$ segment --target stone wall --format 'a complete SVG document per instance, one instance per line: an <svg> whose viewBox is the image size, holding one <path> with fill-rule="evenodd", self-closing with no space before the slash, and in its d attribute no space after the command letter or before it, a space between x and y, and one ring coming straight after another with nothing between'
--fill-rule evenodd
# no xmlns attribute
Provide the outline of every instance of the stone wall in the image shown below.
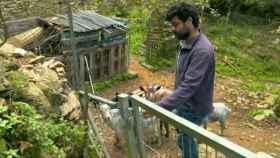
<svg viewBox="0 0 280 158"><path fill-rule="evenodd" d="M58 0L0 0L0 7L6 20L8 21L13 20L17 20L29 17L34 17L39 16L43 17L55 15L56 13L60 13L63 12L63 8L66 8L61 5L60 5Z"/></svg>
<svg viewBox="0 0 280 158"><path fill-rule="evenodd" d="M66 13L65 10L66 6L60 3L59 4L59 0L0 0L0 8L1 10L7 25L8 31L8 35L9 37L33 28L37 26L36 20L36 17L48 17L53 16L59 13L62 14Z"/></svg>

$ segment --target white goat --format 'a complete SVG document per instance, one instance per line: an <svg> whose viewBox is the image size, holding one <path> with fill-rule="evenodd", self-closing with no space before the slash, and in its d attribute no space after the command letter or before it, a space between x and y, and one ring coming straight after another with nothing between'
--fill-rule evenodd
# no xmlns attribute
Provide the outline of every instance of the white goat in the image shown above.
<svg viewBox="0 0 280 158"><path fill-rule="evenodd" d="M122 144L123 137L124 131L123 132L125 123L121 116L120 109L111 109L110 105L104 104L99 105L102 116L106 123L107 124L115 131L115 135L116 141L114 145L118 146ZM157 121L156 117L152 117L148 118L144 118L142 124L144 129L146 129L148 128L153 130L153 127L152 127L156 122ZM129 108L129 112L132 112L132 108Z"/></svg>
<svg viewBox="0 0 280 158"><path fill-rule="evenodd" d="M214 110L213 111L204 121L204 127L207 128L207 124L210 122L214 122L218 121L220 125L220 133L223 137L224 134L225 124L226 119L231 111L231 109L224 104L226 103L213 103Z"/></svg>
<svg viewBox="0 0 280 158"><path fill-rule="evenodd" d="M150 85L148 86L140 86L140 90L144 91L145 95L145 98L150 101L155 103L160 101L162 98L166 97L172 93L172 91L170 90L157 85ZM169 137L169 127L168 123L164 122L161 119L160 122L160 134L166 136L164 137Z"/></svg>

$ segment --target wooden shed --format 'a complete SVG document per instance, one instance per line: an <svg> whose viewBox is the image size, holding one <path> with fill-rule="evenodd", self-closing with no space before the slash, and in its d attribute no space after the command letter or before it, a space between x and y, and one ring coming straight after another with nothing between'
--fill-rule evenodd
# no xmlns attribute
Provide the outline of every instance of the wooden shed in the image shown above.
<svg viewBox="0 0 280 158"><path fill-rule="evenodd" d="M73 14L74 35L75 51L78 55L79 59L79 70L80 78L83 79L88 80L90 74L94 81L94 82L107 79L115 75L115 74L124 73L128 70L128 51L127 28L125 24L108 17L103 16L93 11L83 11ZM73 70L71 70L71 58L72 54L71 52L69 23L66 15L59 15L54 18L52 18L49 22L62 28L61 41L63 47L63 53L66 57L66 70L69 77L73 76ZM88 72L87 66L90 68Z"/></svg>

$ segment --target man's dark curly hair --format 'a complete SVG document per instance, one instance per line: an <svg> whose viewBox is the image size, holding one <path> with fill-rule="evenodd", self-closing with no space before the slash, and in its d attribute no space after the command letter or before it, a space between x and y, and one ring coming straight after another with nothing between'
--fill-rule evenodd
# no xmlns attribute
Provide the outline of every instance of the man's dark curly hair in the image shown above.
<svg viewBox="0 0 280 158"><path fill-rule="evenodd" d="M167 11L166 19L167 21L171 21L173 17L177 16L178 18L184 22L186 22L189 17L191 17L193 21L192 22L194 26L194 27L198 28L199 26L199 16L197 8L195 6L182 2L181 2L169 8L168 13Z"/></svg>

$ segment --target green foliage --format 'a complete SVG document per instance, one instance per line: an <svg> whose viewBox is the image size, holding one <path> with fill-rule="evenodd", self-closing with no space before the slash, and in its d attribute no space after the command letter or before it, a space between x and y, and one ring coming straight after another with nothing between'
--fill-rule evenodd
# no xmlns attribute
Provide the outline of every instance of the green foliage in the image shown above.
<svg viewBox="0 0 280 158"><path fill-rule="evenodd" d="M27 86L28 84L28 77L21 72L17 71L12 71L8 73L8 79L13 87L15 89L19 89Z"/></svg>
<svg viewBox="0 0 280 158"><path fill-rule="evenodd" d="M141 63L143 66L151 70L151 71L155 71L164 69L172 67L174 67L176 63L176 59L174 58L167 59L163 58L159 58L161 57L157 58L157 60L152 60L152 62L148 63L145 62L147 61L142 60Z"/></svg>
<svg viewBox="0 0 280 158"><path fill-rule="evenodd" d="M132 54L139 54L139 53L141 46L145 39L148 29L146 25L147 21L147 17L149 16L149 10L146 8L139 8L141 7L132 9L128 17L130 22L129 25L129 49Z"/></svg>
<svg viewBox="0 0 280 158"><path fill-rule="evenodd" d="M267 91L274 87L264 83L268 82L280 82L280 65L277 47L271 41L277 40L277 35L272 34L267 31L260 32L260 30L274 29L266 25L267 29L259 28L254 25L227 24L220 19L218 23L215 19L210 19L208 23L204 25L205 31L207 35L211 41L214 45L216 50L217 60L217 65L216 69L218 74L228 75L233 76L239 77L246 81L244 87L249 90L256 91Z"/></svg>
<svg viewBox="0 0 280 158"><path fill-rule="evenodd" d="M75 149L78 151L79 147L83 142L84 135L87 127L83 123L75 124L66 121L53 118L43 118L43 116L37 113L35 109L31 106L25 103L21 102L15 102L8 107L0 107L0 137L4 138L9 148L5 151L1 151L1 155L7 157L43 157L47 156L64 157L71 155Z"/></svg>
<svg viewBox="0 0 280 158"><path fill-rule="evenodd" d="M258 16L264 18L268 17L272 18L280 15L279 9L280 3L278 0L210 0L209 3L211 8L218 10L219 13L223 15L226 15L231 12L236 12L249 15Z"/></svg>
<svg viewBox="0 0 280 158"><path fill-rule="evenodd" d="M259 119L262 120L262 119L267 117L274 116L274 114L272 110L264 109L254 109L256 110L251 110L253 111L249 112L249 117L254 118L257 120Z"/></svg>

